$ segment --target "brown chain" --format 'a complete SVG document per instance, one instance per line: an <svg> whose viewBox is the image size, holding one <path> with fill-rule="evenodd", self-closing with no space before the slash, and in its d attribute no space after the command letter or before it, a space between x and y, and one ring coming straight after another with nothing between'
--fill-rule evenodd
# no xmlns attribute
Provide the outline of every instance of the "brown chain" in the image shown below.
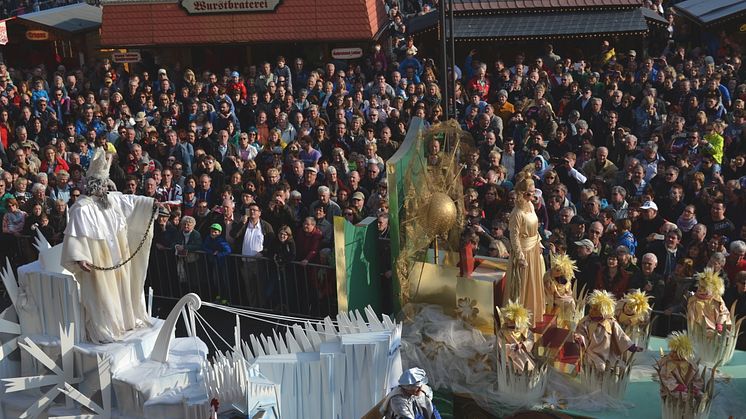
<svg viewBox="0 0 746 419"><path fill-rule="evenodd" d="M89 266L95 270L104 271L110 271L115 270L123 266L131 261L137 253L141 250L145 243L151 228L154 223L155 218L158 212L158 206L154 204L152 214L145 233L138 246L132 254L125 260L113 266L109 267L101 267L96 265L90 264Z"/></svg>

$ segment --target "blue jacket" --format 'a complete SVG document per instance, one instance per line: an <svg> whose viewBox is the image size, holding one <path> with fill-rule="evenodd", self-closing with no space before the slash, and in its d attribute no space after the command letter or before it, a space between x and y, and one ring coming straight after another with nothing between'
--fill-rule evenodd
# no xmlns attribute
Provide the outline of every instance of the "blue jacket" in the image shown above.
<svg viewBox="0 0 746 419"><path fill-rule="evenodd" d="M222 235L214 239L210 234L202 240L203 250L210 256L215 256L219 260L221 260L231 253L231 248L229 244L226 240Z"/></svg>
<svg viewBox="0 0 746 419"><path fill-rule="evenodd" d="M105 134L106 127L104 123L100 120L94 117L90 124L86 124L82 119L78 119L75 124L76 130L77 135L85 136L89 128L93 128L98 136Z"/></svg>
<svg viewBox="0 0 746 419"><path fill-rule="evenodd" d="M637 240L631 232L627 231L618 238L617 242L617 246L624 246L628 248L630 252L630 254L634 255L636 251L637 244Z"/></svg>

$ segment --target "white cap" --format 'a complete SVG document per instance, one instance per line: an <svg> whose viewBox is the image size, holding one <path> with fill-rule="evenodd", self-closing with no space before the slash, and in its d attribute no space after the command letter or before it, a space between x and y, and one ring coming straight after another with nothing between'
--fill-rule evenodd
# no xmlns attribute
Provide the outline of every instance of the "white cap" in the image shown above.
<svg viewBox="0 0 746 419"><path fill-rule="evenodd" d="M639 208L642 209L652 209L656 211L658 211L658 208L656 203L652 201L647 201Z"/></svg>
<svg viewBox="0 0 746 419"><path fill-rule="evenodd" d="M403 372L399 380L399 385L405 386L414 385L422 385L427 384L428 380L426 374L426 373L423 369L415 367L416 368L411 368Z"/></svg>

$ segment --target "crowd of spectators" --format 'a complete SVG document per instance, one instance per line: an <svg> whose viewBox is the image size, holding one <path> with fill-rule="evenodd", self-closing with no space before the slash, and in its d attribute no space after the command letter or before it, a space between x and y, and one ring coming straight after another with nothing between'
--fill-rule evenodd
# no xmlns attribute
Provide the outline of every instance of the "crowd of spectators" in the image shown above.
<svg viewBox="0 0 746 419"><path fill-rule="evenodd" d="M333 265L333 216L341 216L353 224L369 216L377 217L382 238L388 234L388 199L384 165L403 141L412 117L421 117L429 127L444 119L438 68L433 59L421 56L412 38L404 35L408 17L429 11L407 2L389 8L393 23L392 45L376 45L361 61L309 63L298 57L217 70L176 66L128 71L105 60L92 67L47 69L41 64L24 69L0 63L0 211L4 243L39 230L53 242L59 241L66 225L66 210L81 193L84 175L95 147L103 147L114 156L110 176L122 192L151 196L171 207L157 216L154 249L181 253L205 251L218 278L228 281L222 260L232 254L307 265ZM628 288L640 287L654 294L656 310L680 311L679 297L690 289L693 275L708 266L718 269L729 284L729 299L744 299L746 175L746 80L739 47L723 35L715 48L671 40L663 51L619 51L607 40L601 40L597 54L570 57L546 43L541 50L490 60L471 48L461 68L450 69L455 80L453 103L458 121L474 138L474 150L463 155L463 182L469 229L478 243L476 254L506 257L510 245L506 219L514 203L511 180L525 165L534 165L538 191L535 201L547 250L568 252L579 264L578 280L588 288L605 288L619 294ZM427 158L434 162L443 150L436 140L427 146ZM184 264L179 275L190 276Z"/></svg>
<svg viewBox="0 0 746 419"><path fill-rule="evenodd" d="M0 18L4 19L25 14L73 4L87 1L85 0L0 0ZM100 2L91 0L89 4L97 4Z"/></svg>

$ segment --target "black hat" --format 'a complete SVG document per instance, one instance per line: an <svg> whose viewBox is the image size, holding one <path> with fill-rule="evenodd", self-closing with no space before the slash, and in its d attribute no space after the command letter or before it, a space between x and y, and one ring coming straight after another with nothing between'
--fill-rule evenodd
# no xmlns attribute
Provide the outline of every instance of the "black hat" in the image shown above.
<svg viewBox="0 0 746 419"><path fill-rule="evenodd" d="M585 225L586 223L586 221L582 216L578 215L574 215L570 222L571 225Z"/></svg>

